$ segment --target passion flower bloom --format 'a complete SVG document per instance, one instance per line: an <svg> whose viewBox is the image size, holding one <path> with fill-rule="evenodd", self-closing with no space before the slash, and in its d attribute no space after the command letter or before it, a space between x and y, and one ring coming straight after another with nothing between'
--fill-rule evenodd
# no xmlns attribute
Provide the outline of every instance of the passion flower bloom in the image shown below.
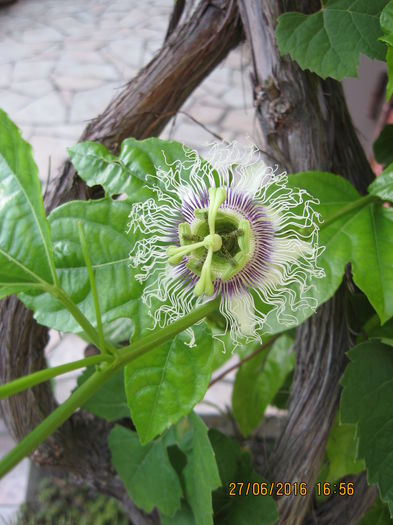
<svg viewBox="0 0 393 525"><path fill-rule="evenodd" d="M235 143L228 145L214 145L206 162L195 151L184 149L186 160L179 160L147 177L149 187L157 196L133 205L130 215L129 232L139 234L130 256L131 266L140 270L136 277L139 282L147 281L142 297L156 325L163 326L182 317L199 305L220 296L220 312L224 317L234 345L259 339L262 328L266 331L266 306L284 328L294 321L294 313L303 307L317 307L311 292L310 278L323 276L325 272L316 265L321 249L318 245L318 215L312 207L319 202L304 190L287 187L287 175L262 163L255 147L248 148Z"/></svg>

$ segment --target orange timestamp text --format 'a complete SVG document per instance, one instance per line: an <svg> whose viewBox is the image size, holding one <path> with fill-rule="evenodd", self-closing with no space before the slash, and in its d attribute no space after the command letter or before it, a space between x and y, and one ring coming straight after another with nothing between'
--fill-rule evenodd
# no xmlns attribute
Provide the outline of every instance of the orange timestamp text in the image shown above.
<svg viewBox="0 0 393 525"><path fill-rule="evenodd" d="M286 481L280 482L270 482L237 481L235 482L230 482L228 486L229 496L271 496L275 497L290 496L307 496L309 492L314 492L318 496L329 496L333 495L346 496L353 496L355 491L354 482L339 482L335 483L325 482L319 482L314 486L309 485L305 482L290 482Z"/></svg>

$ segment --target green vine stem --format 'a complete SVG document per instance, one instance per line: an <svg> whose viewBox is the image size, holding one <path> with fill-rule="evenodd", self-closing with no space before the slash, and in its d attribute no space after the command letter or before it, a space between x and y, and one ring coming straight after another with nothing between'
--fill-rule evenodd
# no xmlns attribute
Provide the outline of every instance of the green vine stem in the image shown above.
<svg viewBox="0 0 393 525"><path fill-rule="evenodd" d="M321 224L320 229L321 230L325 228L343 216L357 209L361 209L370 204L375 202L380 201L379 197L372 195L367 195L354 201L349 203L327 217L325 221Z"/></svg>
<svg viewBox="0 0 393 525"><path fill-rule="evenodd" d="M220 302L219 296L170 325L149 335L134 343L118 351L113 360L107 364L103 363L99 369L84 383L74 391L66 401L55 410L30 433L19 442L17 446L6 455L0 462L0 479L24 458L33 452L41 443L61 426L70 416L98 391L101 386L106 382L122 367L172 338L179 333L190 327L217 309Z"/></svg>
<svg viewBox="0 0 393 525"><path fill-rule="evenodd" d="M94 305L96 317L98 334L99 336L99 348L102 353L108 353L106 348L104 335L103 330L102 322L101 313L95 278L93 269L91 261L89 254L85 235L82 223L81 221L78 221L78 228L81 246L88 274Z"/></svg>
<svg viewBox="0 0 393 525"><path fill-rule="evenodd" d="M108 355L97 355L50 368L44 369L20 378L0 386L0 400L12 396L25 390L49 380L55 377L75 370L113 360L113 357Z"/></svg>

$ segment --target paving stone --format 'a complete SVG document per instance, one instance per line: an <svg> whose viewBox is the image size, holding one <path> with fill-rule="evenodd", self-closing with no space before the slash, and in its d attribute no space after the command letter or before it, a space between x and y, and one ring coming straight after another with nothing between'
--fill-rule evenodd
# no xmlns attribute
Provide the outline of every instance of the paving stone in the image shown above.
<svg viewBox="0 0 393 525"><path fill-rule="evenodd" d="M70 112L69 123L76 123L94 118L97 114L101 113L106 106L115 96L117 91L121 89L121 85L117 83L107 84L104 87L97 89L80 92L75 94L73 98L72 105Z"/></svg>
<svg viewBox="0 0 393 525"><path fill-rule="evenodd" d="M22 60L15 63L13 74L13 81L17 82L26 80L48 78L50 74L54 67L54 62L50 60Z"/></svg>
<svg viewBox="0 0 393 525"><path fill-rule="evenodd" d="M64 35L59 31L52 27L48 27L43 24L42 23L41 27L37 27L23 32L20 36L20 41L27 44L31 44L62 41L64 39Z"/></svg>
<svg viewBox="0 0 393 525"><path fill-rule="evenodd" d="M21 123L34 124L38 125L42 123L46 124L60 122L64 121L66 112L58 93L52 92L44 96L35 99L24 107L23 110L18 111L15 115L16 120Z"/></svg>
<svg viewBox="0 0 393 525"><path fill-rule="evenodd" d="M25 107L29 103L30 99L29 97L16 93L10 92L6 89L0 89L0 94L1 108L7 112L11 118L15 118L19 110Z"/></svg>
<svg viewBox="0 0 393 525"><path fill-rule="evenodd" d="M43 79L37 79L13 83L13 92L32 98L33 97L39 97L53 91L53 87L50 81Z"/></svg>
<svg viewBox="0 0 393 525"><path fill-rule="evenodd" d="M34 56L41 51L46 48L46 45L39 44L26 46L13 39L9 38L6 38L0 42L0 64L10 63L28 58Z"/></svg>
<svg viewBox="0 0 393 525"><path fill-rule="evenodd" d="M67 148L72 145L72 141L51 136L41 136L34 134L30 137L30 142L33 146L34 158L38 167L40 180L45 181L48 176L48 169L50 164L52 177L57 173L58 169L67 157Z"/></svg>
<svg viewBox="0 0 393 525"><path fill-rule="evenodd" d="M71 59L68 57L62 57L57 63L54 70L53 75L55 78L58 74L62 77L87 78L94 78L100 80L114 80L116 77L116 72L112 65L103 62L101 63L86 63Z"/></svg>
<svg viewBox="0 0 393 525"><path fill-rule="evenodd" d="M145 52L143 42L139 39L128 38L123 40L116 40L110 43L106 46L104 50L107 55L111 55L122 63L139 69L144 63L146 61L145 56Z"/></svg>

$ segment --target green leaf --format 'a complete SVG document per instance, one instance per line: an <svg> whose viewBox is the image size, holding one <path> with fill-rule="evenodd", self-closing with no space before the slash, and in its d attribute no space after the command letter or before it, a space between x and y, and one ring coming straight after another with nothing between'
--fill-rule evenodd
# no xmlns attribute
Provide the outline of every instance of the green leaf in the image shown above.
<svg viewBox="0 0 393 525"><path fill-rule="evenodd" d="M143 444L147 443L191 411L194 406L203 398L208 387L212 372L213 346L211 332L205 323L193 327L196 345L189 348L190 332L184 332L176 336L174 340L163 345L127 365L125 371L126 393L133 421Z"/></svg>
<svg viewBox="0 0 393 525"><path fill-rule="evenodd" d="M366 324L365 330L369 339L381 339L381 342L393 346L393 319L391 319L382 326L379 325L379 321L376 325L371 326L369 329ZM378 321L378 317L377 320Z"/></svg>
<svg viewBox="0 0 393 525"><path fill-rule="evenodd" d="M383 129L379 135L373 146L375 159L377 160L377 162L385 166L393 162L393 124L387 124ZM376 181L380 178L377 176ZM393 165L389 168L392 169Z"/></svg>
<svg viewBox="0 0 393 525"><path fill-rule="evenodd" d="M233 413L242 433L246 436L256 429L262 419L267 406L271 403L287 376L294 366L294 353L292 352L293 338L283 335L273 344L271 348L267 348L255 357L241 366L236 376L232 396L232 401Z"/></svg>
<svg viewBox="0 0 393 525"><path fill-rule="evenodd" d="M355 284L365 293L378 314L383 324L393 315L393 268L392 261L393 239L393 209L383 208L379 202L369 206L359 213L357 217L353 218L352 224L348 224L346 231L351 237L352 245L352 271Z"/></svg>
<svg viewBox="0 0 393 525"><path fill-rule="evenodd" d="M372 507L366 514L362 519L358 525L391 525L392 521L390 518L390 515L388 507L380 501L379 497Z"/></svg>
<svg viewBox="0 0 393 525"><path fill-rule="evenodd" d="M383 31L388 34L393 32L393 1L391 1L387 3L387 4L383 9L380 16L380 24Z"/></svg>
<svg viewBox="0 0 393 525"><path fill-rule="evenodd" d="M133 240L127 232L127 227L130 204L125 201L114 201L110 199L93 201L77 201L68 203L55 209L49 216L54 250L55 261L61 285L67 293L93 325L97 325L94 304L79 238L77 225L80 220L84 229L97 287L103 324L121 318L131 318L139 306L138 302L143 288L135 279L135 272L129 265L129 254ZM35 317L39 323L61 331L79 333L80 326L57 300L48 294L32 295L20 294L21 300L35 312Z"/></svg>
<svg viewBox="0 0 393 525"><path fill-rule="evenodd" d="M90 186L101 185L109 196L120 194L126 194L129 200L133 202L151 197L156 198L155 193L145 188L145 184L151 185L154 183L159 186L161 181L149 179L149 175L155 175L158 169L168 170L169 166L176 162L180 169L180 173L187 176L187 170L182 170L181 163L187 160L186 154L190 155L192 151L176 141L166 141L156 138L151 138L139 141L130 137L122 143L120 153L118 157L111 154L103 145L92 142L83 142L77 144L68 150L72 162L80 177Z"/></svg>
<svg viewBox="0 0 393 525"><path fill-rule="evenodd" d="M90 186L101 185L104 189L107 195L111 196L124 193L131 196L143 186L142 181L133 177L126 166L117 157L112 154L101 144L94 142L87 141L79 143L67 149L72 163L79 176Z"/></svg>
<svg viewBox="0 0 393 525"><path fill-rule="evenodd" d="M192 510L195 520L195 525L213 525L212 495L212 491L221 485L221 481L219 475L213 448L210 442L207 429L204 423L195 413L191 413L176 429L176 439L179 447L187 457L187 463L183 471L183 475L187 500Z"/></svg>
<svg viewBox="0 0 393 525"><path fill-rule="evenodd" d="M388 82L386 88L386 99L388 102L391 98L393 94L393 34L392 37L392 41L390 46L389 44L387 50L386 54L386 58L388 77Z"/></svg>
<svg viewBox="0 0 393 525"><path fill-rule="evenodd" d="M83 409L97 416L112 422L124 418L129 418L129 411L124 386L124 374L122 369L104 383L96 394L92 397L83 405ZM94 372L94 367L88 367L78 378L78 386L84 383Z"/></svg>
<svg viewBox="0 0 393 525"><path fill-rule="evenodd" d="M359 201L359 207L321 226L319 244L325 248L317 262L326 272L326 278L313 280L314 289L310 291L318 305L331 297L341 282L346 265L351 262L354 282L367 296L370 302L377 312L382 322L386 322L393 314L393 266L391 262L391 255L393 247L393 209L383 208L382 203L368 200L360 201L360 196L352 185L343 178L328 173L316 172L305 172L290 176L288 186L305 188L312 195L320 200L320 204L314 208L321 213L322 218L326 221L348 205L354 205L355 201ZM297 315L298 324L313 313L311 308L303 308ZM268 316L267 321L272 327L272 332L283 330ZM293 287L294 291L299 295L298 289Z"/></svg>
<svg viewBox="0 0 393 525"><path fill-rule="evenodd" d="M354 425L340 424L337 416L331 430L326 447L326 455L329 462L329 469L324 480L331 483L349 475L355 475L365 470L365 465L363 460L355 460L356 454L356 442L355 435L356 429Z"/></svg>
<svg viewBox="0 0 393 525"><path fill-rule="evenodd" d="M132 501L146 512L151 512L155 507L168 516L173 516L180 507L182 491L178 477L170 462L166 448L161 438L144 446L140 444L137 434L117 425L110 433L108 441L112 456L112 464L119 475Z"/></svg>
<svg viewBox="0 0 393 525"><path fill-rule="evenodd" d="M181 508L173 517L168 517L164 515L160 514L161 525L196 525L194 517L192 511L188 505L183 500Z"/></svg>
<svg viewBox="0 0 393 525"><path fill-rule="evenodd" d="M37 168L32 156L31 146L23 140L18 129L4 112L0 109L0 279L1 297L26 289L40 287L46 283L53 284L55 274L50 233L44 210Z"/></svg>
<svg viewBox="0 0 393 525"><path fill-rule="evenodd" d="M214 510L214 525L247 525L252 524L271 525L277 522L279 516L272 496L254 496L251 491L248 496L244 494L242 496L230 497L230 483L241 481L246 485L256 483L260 486L265 480L254 471L249 453L241 450L239 444L215 429L208 432L216 457L223 486L213 494Z"/></svg>
<svg viewBox="0 0 393 525"><path fill-rule="evenodd" d="M378 196L380 199L393 202L393 164L390 164L370 185L368 188L370 194ZM393 145L393 125L390 125L391 129L388 133L391 137L391 144ZM385 130L389 127L387 126L383 129ZM393 152L393 146L391 151ZM393 161L393 155L392 158Z"/></svg>
<svg viewBox="0 0 393 525"><path fill-rule="evenodd" d="M368 483L377 484L383 501L388 503L391 515L393 511L393 443L391 437L393 433L393 405L391 401L393 397L393 352L392 348L381 343L373 342L367 342L357 346L348 353L350 362L347 366L341 382L343 386L340 407L340 418L343 423L357 424L358 458L365 460L368 473Z"/></svg>
<svg viewBox="0 0 393 525"><path fill-rule="evenodd" d="M276 32L277 41L281 54L289 54L299 64L302 69L308 69L316 73L323 78L330 77L340 80L347 76L356 76L359 63L359 54L363 53L371 58L384 59L384 47L378 40L382 33L379 21L380 13L386 4L386 0L328 0L323 8L318 12L311 15L306 15L296 12L286 13L280 16Z"/></svg>

